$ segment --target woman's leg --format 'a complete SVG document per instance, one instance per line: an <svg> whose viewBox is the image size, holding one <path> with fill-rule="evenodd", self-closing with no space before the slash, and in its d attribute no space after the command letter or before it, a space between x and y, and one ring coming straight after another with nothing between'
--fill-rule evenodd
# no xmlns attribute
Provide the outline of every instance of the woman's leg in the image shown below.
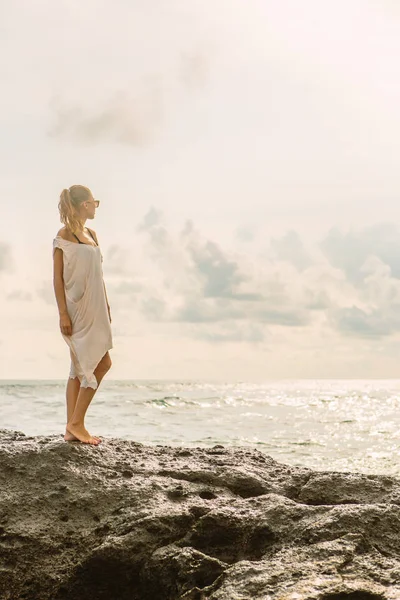
<svg viewBox="0 0 400 600"><path fill-rule="evenodd" d="M66 390L67 419L67 423L70 421L74 412L78 396L80 389L80 382L78 377L73 378L69 378L67 383ZM78 440L75 436L69 433L66 428L64 438L67 441Z"/></svg>
<svg viewBox="0 0 400 600"><path fill-rule="evenodd" d="M71 415L68 415L68 421L66 429L80 441L97 445L99 440L90 435L86 429L84 423L84 418L89 405L97 390L98 389L80 387L77 398L76 404ZM101 380L111 367L111 359L108 352L107 352L97 366L94 372L99 388Z"/></svg>
<svg viewBox="0 0 400 600"><path fill-rule="evenodd" d="M76 404L80 389L80 382L78 377L72 378L70 377L68 380L66 390L67 419L67 423L70 421L74 412ZM67 441L79 441L77 437L72 434L68 432L67 428L65 429L64 440ZM100 438L96 436L92 436L96 439L100 440Z"/></svg>

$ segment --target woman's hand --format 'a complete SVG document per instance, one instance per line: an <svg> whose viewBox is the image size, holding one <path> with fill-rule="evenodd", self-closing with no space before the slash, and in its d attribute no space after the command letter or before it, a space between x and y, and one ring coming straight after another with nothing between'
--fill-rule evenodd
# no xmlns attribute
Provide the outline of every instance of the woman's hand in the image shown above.
<svg viewBox="0 0 400 600"><path fill-rule="evenodd" d="M63 335L70 336L72 335L72 323L68 313L64 313L60 315L60 329Z"/></svg>
<svg viewBox="0 0 400 600"><path fill-rule="evenodd" d="M109 304L108 307L107 305L108 311L110 323L112 322L110 308Z"/></svg>

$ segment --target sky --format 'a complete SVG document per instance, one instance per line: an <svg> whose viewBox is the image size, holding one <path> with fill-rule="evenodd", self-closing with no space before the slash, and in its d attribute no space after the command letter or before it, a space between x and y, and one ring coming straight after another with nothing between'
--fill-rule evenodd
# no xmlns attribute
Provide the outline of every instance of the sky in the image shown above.
<svg viewBox="0 0 400 600"><path fill-rule="evenodd" d="M69 373L69 350L60 333L52 279L52 241L61 225L57 207L62 188L85 184L101 202L94 221L87 224L96 230L103 256L103 272L112 314L113 346L111 379L198 379L231 381L314 378L400 378L400 69L400 6L393 0L191 0L72 0L0 1L0 305L0 379L63 379Z"/></svg>

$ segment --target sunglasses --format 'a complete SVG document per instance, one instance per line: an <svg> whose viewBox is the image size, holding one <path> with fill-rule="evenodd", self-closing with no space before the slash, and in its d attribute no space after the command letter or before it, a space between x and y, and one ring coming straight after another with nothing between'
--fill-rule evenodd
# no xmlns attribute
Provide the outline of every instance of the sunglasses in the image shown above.
<svg viewBox="0 0 400 600"><path fill-rule="evenodd" d="M91 203L93 202L94 203L96 208L98 208L100 203L100 201L98 200L91 200L86 202Z"/></svg>

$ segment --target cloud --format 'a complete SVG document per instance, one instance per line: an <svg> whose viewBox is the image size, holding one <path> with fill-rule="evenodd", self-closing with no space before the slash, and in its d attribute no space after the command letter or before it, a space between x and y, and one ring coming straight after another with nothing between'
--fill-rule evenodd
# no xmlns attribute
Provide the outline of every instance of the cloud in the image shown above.
<svg viewBox="0 0 400 600"><path fill-rule="evenodd" d="M31 293L23 290L18 289L9 293L6 297L7 300L12 301L31 301L33 298Z"/></svg>
<svg viewBox="0 0 400 600"><path fill-rule="evenodd" d="M325 289L313 289L305 287L304 292L305 301L304 306L307 309L317 311L322 311L331 307L332 305L332 300Z"/></svg>
<svg viewBox="0 0 400 600"><path fill-rule="evenodd" d="M352 289L348 290L347 299L326 306L327 321L333 329L344 335L362 338L383 338L400 332L400 231L395 223L380 223L357 231L353 230L343 234L338 227L332 229L319 246L331 264L343 272Z"/></svg>
<svg viewBox="0 0 400 600"><path fill-rule="evenodd" d="M128 250L126 247L125 249L120 246L116 244L113 244L109 247L108 247L104 257L103 266L103 270L105 274L120 275L125 275L129 273L128 258Z"/></svg>
<svg viewBox="0 0 400 600"><path fill-rule="evenodd" d="M42 281L41 285L36 289L37 296L42 299L45 303L49 305L54 306L56 302L54 290L52 283L49 279L45 281Z"/></svg>
<svg viewBox="0 0 400 600"><path fill-rule="evenodd" d="M274 257L278 260L286 261L293 265L300 271L302 271L310 266L313 262L308 254L298 233L290 229L281 239L272 238L271 245Z"/></svg>
<svg viewBox="0 0 400 600"><path fill-rule="evenodd" d="M148 320L153 321L160 321L169 320L167 314L168 309L167 304L164 300L153 296L151 296L146 298L141 301L141 312Z"/></svg>
<svg viewBox="0 0 400 600"><path fill-rule="evenodd" d="M114 93L105 105L96 109L79 106L65 107L57 97L52 100L51 105L56 122L47 130L50 137L70 138L78 143L87 144L92 144L112 142L132 146L141 146L150 142L159 131L163 117L163 105L160 84L155 81L135 93L122 90Z"/></svg>
<svg viewBox="0 0 400 600"><path fill-rule="evenodd" d="M400 331L400 304L389 314L385 314L380 310L376 309L368 312L355 306L336 310L331 313L330 318L332 325L340 332L344 334L358 337L379 338Z"/></svg>
<svg viewBox="0 0 400 600"><path fill-rule="evenodd" d="M387 311L394 305L400 304L400 280L394 277L390 266L375 256L370 256L365 262L360 269L364 276L363 284L360 291L364 300L374 307L379 307Z"/></svg>
<svg viewBox="0 0 400 600"><path fill-rule="evenodd" d="M221 323L227 321L247 321L252 323L276 325L289 326L303 326L310 322L310 316L307 309L297 308L265 308L258 303L257 305L237 305L232 301L190 298L185 300L184 304L174 315L172 319L180 322L203 323Z"/></svg>
<svg viewBox="0 0 400 600"><path fill-rule="evenodd" d="M123 280L118 285L113 287L115 294L128 295L139 294L143 289L143 285L137 282L131 281L127 281Z"/></svg>
<svg viewBox="0 0 400 600"><path fill-rule="evenodd" d="M248 226L242 226L237 229L235 233L235 238L241 242L247 243L250 242L254 241L255 237L255 233L254 229Z"/></svg>
<svg viewBox="0 0 400 600"><path fill-rule="evenodd" d="M129 146L146 146L158 138L166 120L166 116L174 114L185 99L181 89L193 91L203 87L208 78L211 62L205 52L198 50L188 50L178 53L176 74L172 74L173 70L167 69L163 72L144 75L141 80L127 88L116 90L106 99L84 106L81 100L68 103L58 95L49 102L53 120L46 133L52 138L67 138L84 145L103 143L113 143Z"/></svg>
<svg viewBox="0 0 400 600"><path fill-rule="evenodd" d="M11 247L6 243L0 242L0 272L8 272L13 270L14 266L14 262L11 251Z"/></svg>
<svg viewBox="0 0 400 600"><path fill-rule="evenodd" d="M400 332L400 279L392 277L391 267L375 256L370 256L359 269L365 279L357 286L358 298L358 303L351 306L339 308L332 308L328 313L329 320L333 327L344 334L361 337L372 337L379 338Z"/></svg>
<svg viewBox="0 0 400 600"><path fill-rule="evenodd" d="M159 267L163 285L162 289L143 291L146 297L142 304L142 311L145 316L155 320L192 324L200 331L207 325L207 335L221 335L212 330L210 334L209 325L229 327L236 322L251 324L255 328L247 338L261 339L262 334L255 334L258 330L262 331L266 324L288 327L303 326L312 323L315 313L333 305L329 291L318 283L323 272L310 269L306 280L295 266L274 259L261 265L247 256L227 251L214 241L204 238L189 219L178 235L173 235L164 223L160 226L160 215L153 210L146 215L146 225L139 228L147 234L148 256ZM302 247L302 242L296 233L297 246ZM329 265L326 269L329 274L332 269Z"/></svg>
<svg viewBox="0 0 400 600"><path fill-rule="evenodd" d="M300 307L291 307L289 308L267 308L254 311L254 317L259 321L272 324L287 326L303 326L309 324L311 321L311 316L307 309Z"/></svg>
<svg viewBox="0 0 400 600"><path fill-rule="evenodd" d="M237 320L245 318L245 312L240 308L235 308L232 302L220 299L209 299L202 297L192 297L184 298L181 306L179 306L170 319L174 321L190 323L211 323L222 322L228 320Z"/></svg>
<svg viewBox="0 0 400 600"><path fill-rule="evenodd" d="M108 299L111 307L114 313L118 310L127 310L131 312L136 310L143 295L147 293L146 287L136 281L134 277L130 278L118 279L117 280L105 278Z"/></svg>
<svg viewBox="0 0 400 600"><path fill-rule="evenodd" d="M205 297L223 297L228 298L241 295L234 291L241 282L247 279L240 271L237 263L227 257L216 243L208 240L203 245L199 246L191 244L187 247L194 264L194 267L203 283L203 293Z"/></svg>
<svg viewBox="0 0 400 600"><path fill-rule="evenodd" d="M160 225L163 221L163 213L152 206L145 215L142 222L138 226L136 230L140 232L144 231L148 231L155 227L156 225Z"/></svg>
<svg viewBox="0 0 400 600"><path fill-rule="evenodd" d="M333 228L320 244L320 248L332 265L343 270L350 281L358 285L365 279L362 267L369 256L376 256L389 266L394 277L400 278L400 231L397 225L393 223L380 223L358 231L354 230L344 233L337 227Z"/></svg>
<svg viewBox="0 0 400 600"><path fill-rule="evenodd" d="M202 340L213 343L241 342L255 344L263 343L266 339L266 334L262 327L252 323L223 323L212 331L205 330L193 332L193 337L196 339Z"/></svg>

